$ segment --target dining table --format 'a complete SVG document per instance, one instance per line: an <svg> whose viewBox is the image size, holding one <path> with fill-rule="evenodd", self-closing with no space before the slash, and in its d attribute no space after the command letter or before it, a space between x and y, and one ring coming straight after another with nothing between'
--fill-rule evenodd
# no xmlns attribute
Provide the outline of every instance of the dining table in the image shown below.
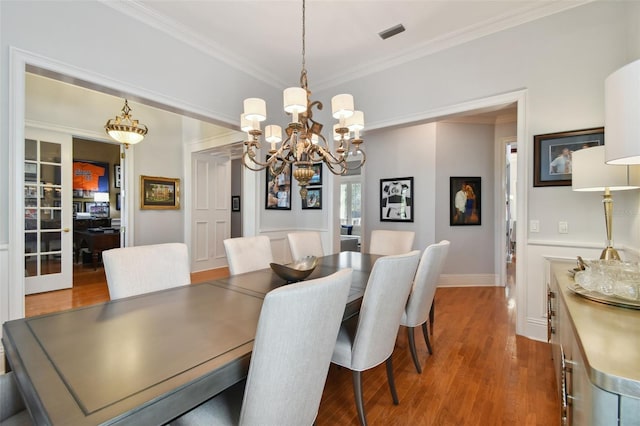
<svg viewBox="0 0 640 426"><path fill-rule="evenodd" d="M36 425L163 425L245 378L247 374L262 303L267 292L288 284L269 268L198 284L192 284L60 312L4 322L2 335L7 368L13 371L26 406ZM318 264L307 280L327 276L341 269L353 268L352 282L344 313L345 319L358 313L372 266L379 256L354 252L342 252L318 258Z"/></svg>

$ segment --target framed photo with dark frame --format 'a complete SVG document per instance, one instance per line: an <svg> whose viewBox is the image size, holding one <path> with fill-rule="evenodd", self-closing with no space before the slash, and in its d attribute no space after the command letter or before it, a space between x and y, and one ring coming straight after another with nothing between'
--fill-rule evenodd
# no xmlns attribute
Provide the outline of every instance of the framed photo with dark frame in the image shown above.
<svg viewBox="0 0 640 426"><path fill-rule="evenodd" d="M232 211L235 212L239 212L240 210L240 196L232 196L231 199L231 203Z"/></svg>
<svg viewBox="0 0 640 426"><path fill-rule="evenodd" d="M180 209L180 204L179 200L180 192L180 178L174 178L154 177L140 175L140 209L152 209L157 210Z"/></svg>
<svg viewBox="0 0 640 426"><path fill-rule="evenodd" d="M319 185L317 186L322 185L322 179L323 163L316 163L311 166L312 170L314 170L314 174L313 176L309 181L309 185L313 185L314 186Z"/></svg>
<svg viewBox="0 0 640 426"><path fill-rule="evenodd" d="M119 211L121 210L121 193L117 193L116 196L116 210Z"/></svg>
<svg viewBox="0 0 640 426"><path fill-rule="evenodd" d="M481 200L482 196L481 177L450 177L450 226L468 226L481 225Z"/></svg>
<svg viewBox="0 0 640 426"><path fill-rule="evenodd" d="M302 209L322 209L322 188L318 187L319 188L307 188L307 194L305 198L301 200L302 202Z"/></svg>
<svg viewBox="0 0 640 426"><path fill-rule="evenodd" d="M73 212L74 214L76 213L83 212L82 206L82 202L80 201L73 201L72 204L73 208Z"/></svg>
<svg viewBox="0 0 640 426"><path fill-rule="evenodd" d="M115 166L114 164L114 187L117 188L121 188L121 166L120 164L116 164Z"/></svg>
<svg viewBox="0 0 640 426"><path fill-rule="evenodd" d="M265 205L265 209L270 210L291 210L291 164L286 164L282 172L276 176L272 174L269 168L266 169L266 182Z"/></svg>
<svg viewBox="0 0 640 426"><path fill-rule="evenodd" d="M405 177L401 178L380 179L380 221L403 222L414 222L414 218L413 177Z"/></svg>
<svg viewBox="0 0 640 426"><path fill-rule="evenodd" d="M572 153L577 150L594 146L604 145L604 127L536 135L534 137L534 187L557 186L570 186L572 182L571 178L572 162Z"/></svg>

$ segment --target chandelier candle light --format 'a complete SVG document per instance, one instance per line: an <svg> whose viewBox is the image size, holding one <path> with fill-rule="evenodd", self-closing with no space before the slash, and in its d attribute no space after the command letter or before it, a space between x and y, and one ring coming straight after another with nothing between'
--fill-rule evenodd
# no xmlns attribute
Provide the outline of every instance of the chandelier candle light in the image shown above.
<svg viewBox="0 0 640 426"><path fill-rule="evenodd" d="M306 198L309 181L314 175L312 164L323 161L334 175L343 175L349 170L360 168L367 158L360 147L363 141L360 137L360 132L364 127L364 114L360 111L354 111L353 95L341 94L334 96L331 102L333 117L339 121L333 128L333 138L337 147L333 153L326 139L321 133L323 125L313 120L312 107L322 110L322 102L310 100L305 63L305 0L302 1L302 67L300 79L300 87L291 87L284 90L283 97L285 112L293 117L285 130L286 138L283 142L281 126L275 125L267 125L264 131L265 141L269 143L268 159L264 162L258 159L258 153L261 147L260 137L263 133L259 123L266 120L266 104L263 99L249 98L244 100L244 112L241 116L241 130L248 133L249 138L244 144L243 164L251 170L258 171L268 168L272 174L276 176L283 172L287 165L296 166L292 173L299 185L302 198ZM353 157L353 161L347 161L348 157Z"/></svg>

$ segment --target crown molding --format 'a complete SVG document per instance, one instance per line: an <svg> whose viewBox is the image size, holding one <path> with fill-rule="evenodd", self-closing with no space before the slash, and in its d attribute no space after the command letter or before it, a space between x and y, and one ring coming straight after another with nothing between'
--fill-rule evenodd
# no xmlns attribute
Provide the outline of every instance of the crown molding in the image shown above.
<svg viewBox="0 0 640 426"><path fill-rule="evenodd" d="M277 89L287 85L286 83L275 75L255 66L255 64L235 54L221 45L213 42L201 36L190 29L167 17L152 10L135 0L121 1L98 0L103 4L125 15L137 20L158 30L199 50L207 55L215 58Z"/></svg>
<svg viewBox="0 0 640 426"><path fill-rule="evenodd" d="M492 34L595 1L596 0L578 0L553 2L541 4L537 2L515 11L505 13L458 31L454 31L411 48L403 50L392 56L387 56L371 62L358 65L314 81L315 91L326 90L337 85L391 68L462 44ZM209 40L171 19L152 10L135 0L125 2L104 0L98 0L103 4L119 12L148 25L209 55L277 89L288 86L286 82L274 74L268 72L220 45Z"/></svg>
<svg viewBox="0 0 640 426"><path fill-rule="evenodd" d="M595 1L596 0L582 0L574 2L563 1L540 5L534 4L519 10L503 14L457 31L454 31L437 38L429 40L417 46L400 51L392 57L387 56L371 62L362 64L346 69L327 78L314 80L315 90L325 90L344 83L389 69L426 56L508 29L567 10Z"/></svg>

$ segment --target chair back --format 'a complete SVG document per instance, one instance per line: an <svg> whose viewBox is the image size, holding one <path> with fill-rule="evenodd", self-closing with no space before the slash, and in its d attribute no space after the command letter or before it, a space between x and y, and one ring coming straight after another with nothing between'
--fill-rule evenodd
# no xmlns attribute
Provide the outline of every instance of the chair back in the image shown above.
<svg viewBox="0 0 640 426"><path fill-rule="evenodd" d="M371 368L385 361L393 352L401 318L404 311L419 261L420 251L416 250L402 255L388 256L380 258L376 261L370 274L360 310L357 329L352 347L352 356L351 369L361 371Z"/></svg>
<svg viewBox="0 0 640 426"><path fill-rule="evenodd" d="M351 283L352 269L344 269L326 277L284 286L269 292L265 298L260 315L245 391L240 420L240 425L312 425L316 418L340 324L342 320Z"/></svg>
<svg viewBox="0 0 640 426"><path fill-rule="evenodd" d="M369 253L381 255L391 255L404 254L410 252L412 249L415 236L415 232L411 231L374 230L371 233L371 237L369 245Z"/></svg>
<svg viewBox="0 0 640 426"><path fill-rule="evenodd" d="M183 243L165 243L161 244L127 247L107 250L102 253L109 294L112 300L189 284L191 280L189 259L187 246Z"/></svg>
<svg viewBox="0 0 640 426"><path fill-rule="evenodd" d="M436 244L429 245L425 250L421 257L414 281L413 287L406 306L402 322L404 326L415 327L422 324L426 321L435 295L438 280L445 262L448 252L450 244L446 239Z"/></svg>
<svg viewBox="0 0 640 426"><path fill-rule="evenodd" d="M321 237L319 232L309 231L299 232L290 233L287 235L292 258L294 261L302 258L306 256L313 256L320 257L324 256L324 251L322 245Z"/></svg>
<svg viewBox="0 0 640 426"><path fill-rule="evenodd" d="M4 374L0 374L0 424L15 425L31 425L32 423L30 416L26 410L25 405L16 383L13 371Z"/></svg>
<svg viewBox="0 0 640 426"><path fill-rule="evenodd" d="M246 237L232 238L224 240L224 245L230 272L231 275L235 275L262 269L269 268L273 258L270 240L267 236L256 236L254 237Z"/></svg>

